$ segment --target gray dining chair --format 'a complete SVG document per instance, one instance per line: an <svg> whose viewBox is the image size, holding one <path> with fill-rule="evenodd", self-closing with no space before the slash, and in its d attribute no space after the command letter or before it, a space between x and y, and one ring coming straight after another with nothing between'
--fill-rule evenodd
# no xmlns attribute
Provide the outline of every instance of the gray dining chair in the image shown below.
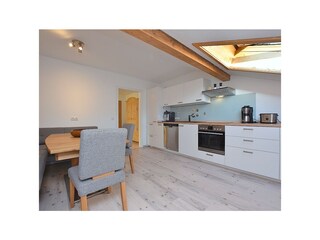
<svg viewBox="0 0 320 240"><path fill-rule="evenodd" d="M79 165L69 168L68 173L70 180L70 205L72 209L74 206L74 200L75 188L76 188L80 197L81 210L88 210L87 195L111 186L120 182L122 205L123 210L127 210L127 204L125 184L125 174L124 170L125 160L125 149L127 134L127 130L123 128L118 128L116 129L97 129L83 130L81 133L79 159Z"/></svg>
<svg viewBox="0 0 320 240"><path fill-rule="evenodd" d="M133 172L134 174L134 160L132 156L132 144L134 131L135 125L130 123L124 123L122 127L127 129L127 138L129 141L130 142L126 144L126 148L125 155L129 157L130 165L132 174Z"/></svg>

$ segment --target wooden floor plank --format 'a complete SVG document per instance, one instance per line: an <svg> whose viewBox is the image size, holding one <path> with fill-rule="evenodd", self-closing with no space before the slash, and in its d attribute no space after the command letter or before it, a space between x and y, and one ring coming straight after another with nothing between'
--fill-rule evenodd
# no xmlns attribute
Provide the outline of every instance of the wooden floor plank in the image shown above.
<svg viewBox="0 0 320 240"><path fill-rule="evenodd" d="M145 147L133 149L133 156L135 160L135 175L130 172L129 162L126 160L126 186L128 205L128 210L145 211L179 211L184 210L188 211L211 210L281 210L281 183L221 167L210 163L208 163L154 148ZM74 208L70 209L63 176L66 173L69 166L66 162L53 165L47 166L39 196L39 210L80 210L80 206L77 202ZM116 183L111 194L104 193L88 199L89 210L94 211L106 210L107 211L122 211L120 188Z"/></svg>

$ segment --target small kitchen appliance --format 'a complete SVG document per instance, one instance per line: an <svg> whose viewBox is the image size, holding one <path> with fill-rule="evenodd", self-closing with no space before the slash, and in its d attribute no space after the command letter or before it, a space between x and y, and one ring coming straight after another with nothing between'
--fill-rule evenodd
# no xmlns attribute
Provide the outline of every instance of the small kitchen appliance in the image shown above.
<svg viewBox="0 0 320 240"><path fill-rule="evenodd" d="M278 114L276 113L261 113L260 116L260 123L276 124L278 120L277 121Z"/></svg>
<svg viewBox="0 0 320 240"><path fill-rule="evenodd" d="M175 122L175 112L173 112L165 111L163 115L163 121L166 122Z"/></svg>
<svg viewBox="0 0 320 240"><path fill-rule="evenodd" d="M241 107L241 115L242 123L253 123L253 107L251 107L248 105Z"/></svg>

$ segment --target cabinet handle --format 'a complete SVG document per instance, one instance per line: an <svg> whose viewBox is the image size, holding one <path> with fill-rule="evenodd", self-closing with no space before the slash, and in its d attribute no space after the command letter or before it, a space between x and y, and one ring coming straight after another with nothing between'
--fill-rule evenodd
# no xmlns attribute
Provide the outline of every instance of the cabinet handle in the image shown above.
<svg viewBox="0 0 320 240"><path fill-rule="evenodd" d="M154 124L151 123L148 125L152 126Z"/></svg>
<svg viewBox="0 0 320 240"><path fill-rule="evenodd" d="M179 125L179 127L184 127L184 125Z"/></svg>
<svg viewBox="0 0 320 240"><path fill-rule="evenodd" d="M181 101L179 102L177 103L184 103Z"/></svg>
<svg viewBox="0 0 320 240"><path fill-rule="evenodd" d="M248 130L253 131L253 128L243 128L243 130Z"/></svg>
<svg viewBox="0 0 320 240"><path fill-rule="evenodd" d="M245 142L255 142L253 140L245 139L242 140Z"/></svg>
<svg viewBox="0 0 320 240"><path fill-rule="evenodd" d="M209 156L213 157L213 154L206 153L207 156Z"/></svg>
<svg viewBox="0 0 320 240"><path fill-rule="evenodd" d="M203 99L196 99L196 101L201 101Z"/></svg>
<svg viewBox="0 0 320 240"><path fill-rule="evenodd" d="M253 154L253 152L243 150L243 153Z"/></svg>

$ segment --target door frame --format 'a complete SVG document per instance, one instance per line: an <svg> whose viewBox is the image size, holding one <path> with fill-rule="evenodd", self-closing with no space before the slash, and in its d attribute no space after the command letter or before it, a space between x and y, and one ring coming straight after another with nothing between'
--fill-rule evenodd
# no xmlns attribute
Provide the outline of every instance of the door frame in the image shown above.
<svg viewBox="0 0 320 240"><path fill-rule="evenodd" d="M139 147L141 147L143 146L141 126L141 121L142 113L141 115L142 109L142 90L140 89L134 89L126 87L118 87L117 90L117 115L116 113L117 119L117 125L119 121L119 110L118 106L119 96L119 91L120 89L127 90L138 93L139 99L139 113L138 111L139 119L139 138Z"/></svg>

